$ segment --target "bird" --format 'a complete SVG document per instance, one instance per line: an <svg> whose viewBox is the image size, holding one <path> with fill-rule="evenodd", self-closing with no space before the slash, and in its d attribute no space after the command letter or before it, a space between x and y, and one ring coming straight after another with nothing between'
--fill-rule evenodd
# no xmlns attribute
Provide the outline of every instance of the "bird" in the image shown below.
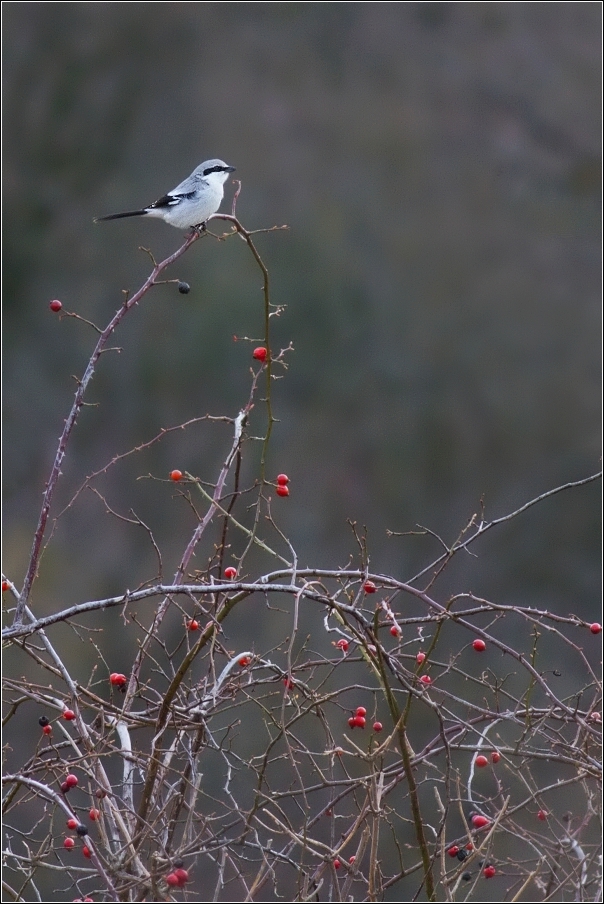
<svg viewBox="0 0 604 904"><path fill-rule="evenodd" d="M202 163L183 181L165 195L143 209L118 213L95 218L94 222L104 221L136 216L149 216L163 219L166 223L179 229L200 227L214 214L218 211L224 195L224 182L235 168L218 159L211 159Z"/></svg>

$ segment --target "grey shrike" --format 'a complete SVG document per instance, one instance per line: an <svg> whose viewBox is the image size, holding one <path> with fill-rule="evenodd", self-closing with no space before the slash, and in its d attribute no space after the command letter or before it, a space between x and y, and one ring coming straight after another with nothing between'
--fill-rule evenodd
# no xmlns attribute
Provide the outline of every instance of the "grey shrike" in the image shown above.
<svg viewBox="0 0 604 904"><path fill-rule="evenodd" d="M223 198L224 190L223 186L230 173L236 170L219 159L211 159L201 164L182 182L164 196L143 209L115 214L96 218L95 222L135 216L147 216L161 218L170 225L180 229L186 229L200 226L211 216L218 211Z"/></svg>

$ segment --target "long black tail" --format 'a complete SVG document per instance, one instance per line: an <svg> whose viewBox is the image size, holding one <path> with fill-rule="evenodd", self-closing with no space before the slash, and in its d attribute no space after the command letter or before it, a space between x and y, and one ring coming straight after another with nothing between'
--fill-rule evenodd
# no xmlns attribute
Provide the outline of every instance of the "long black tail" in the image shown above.
<svg viewBox="0 0 604 904"><path fill-rule="evenodd" d="M94 222L104 221L127 217L141 216L146 215L147 211L144 209L140 210L114 214L95 218Z"/></svg>

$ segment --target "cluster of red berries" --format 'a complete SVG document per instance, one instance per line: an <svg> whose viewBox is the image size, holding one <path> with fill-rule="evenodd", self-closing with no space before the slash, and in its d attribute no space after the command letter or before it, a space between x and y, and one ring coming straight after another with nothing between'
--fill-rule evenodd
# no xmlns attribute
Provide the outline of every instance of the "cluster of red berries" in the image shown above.
<svg viewBox="0 0 604 904"><path fill-rule="evenodd" d="M361 707L357 707L355 714L348 719L348 723L350 728L356 728L354 727L364 728L366 724L366 714L367 712L365 707L359 706Z"/></svg>
<svg viewBox="0 0 604 904"><path fill-rule="evenodd" d="M49 720L46 716L42 716L38 719L39 724L42 728L43 733L48 736L52 733L52 727L49 722Z"/></svg>
<svg viewBox="0 0 604 904"><path fill-rule="evenodd" d="M277 495L284 497L289 495L289 489L287 485L289 482L289 477L285 474L279 474L277 477L277 482L276 491Z"/></svg>
<svg viewBox="0 0 604 904"><path fill-rule="evenodd" d="M356 710L354 715L348 719L348 724L351 729L357 728L365 728L367 711L365 707L359 706ZM383 725L380 721L375 721L372 727L374 732L378 733L383 730Z"/></svg>
<svg viewBox="0 0 604 904"><path fill-rule="evenodd" d="M339 869L341 868L341 862L340 860L336 858L333 862L334 869L338 870ZM353 865L356 859L355 855L351 855L349 858L349 864Z"/></svg>
<svg viewBox="0 0 604 904"><path fill-rule="evenodd" d="M488 760L486 756L482 754L478 754L475 758L474 762L477 767L482 768L488 765ZM497 751L491 751L491 762L494 764L498 763L501 757L500 753Z"/></svg>
<svg viewBox="0 0 604 904"><path fill-rule="evenodd" d="M447 851L448 855L453 858L457 858L461 863L467 858L469 854L474 848L473 844L470 842L464 847L466 848L461 848L457 845L452 845Z"/></svg>
<svg viewBox="0 0 604 904"><path fill-rule="evenodd" d="M450 857L458 859L460 862L464 862L474 848L473 844L469 842L464 849L456 845L452 845L447 851L447 853ZM488 879L496 875L496 868L491 864L487 863L483 870L484 877ZM466 872L461 876L465 881L469 881L472 877L471 873Z"/></svg>
<svg viewBox="0 0 604 904"><path fill-rule="evenodd" d="M127 678L124 674L120 673L110 673L110 681L111 685L118 687L122 692L125 692L127 683Z"/></svg>
<svg viewBox="0 0 604 904"><path fill-rule="evenodd" d="M169 886L174 887L184 887L189 880L189 876L188 871L183 868L178 868L166 876L166 881Z"/></svg>
<svg viewBox="0 0 604 904"><path fill-rule="evenodd" d="M70 790L78 785L78 778L73 774L68 774L63 782L62 782L60 787L63 794L67 794Z"/></svg>

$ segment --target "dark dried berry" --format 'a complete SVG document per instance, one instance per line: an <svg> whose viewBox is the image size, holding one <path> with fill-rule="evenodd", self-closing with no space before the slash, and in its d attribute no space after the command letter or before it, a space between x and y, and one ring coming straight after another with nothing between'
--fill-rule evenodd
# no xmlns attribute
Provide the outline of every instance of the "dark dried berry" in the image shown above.
<svg viewBox="0 0 604 904"><path fill-rule="evenodd" d="M77 827L76 832L78 836L83 837L87 835L88 831L87 827L83 824L79 824Z"/></svg>
<svg viewBox="0 0 604 904"><path fill-rule="evenodd" d="M182 294L188 294L190 291L190 286L187 282L181 281L178 285L178 291Z"/></svg>
<svg viewBox="0 0 604 904"><path fill-rule="evenodd" d="M462 849L461 849L457 852L456 856L459 861L462 862L466 859L467 855L466 851Z"/></svg>
<svg viewBox="0 0 604 904"><path fill-rule="evenodd" d="M43 727L47 726L49 723L49 719L45 716L41 716L38 721L40 726Z"/></svg>
<svg viewBox="0 0 604 904"><path fill-rule="evenodd" d="M472 874L469 872L464 872L462 876L462 879L467 882L468 880L469 882L472 878Z"/></svg>

